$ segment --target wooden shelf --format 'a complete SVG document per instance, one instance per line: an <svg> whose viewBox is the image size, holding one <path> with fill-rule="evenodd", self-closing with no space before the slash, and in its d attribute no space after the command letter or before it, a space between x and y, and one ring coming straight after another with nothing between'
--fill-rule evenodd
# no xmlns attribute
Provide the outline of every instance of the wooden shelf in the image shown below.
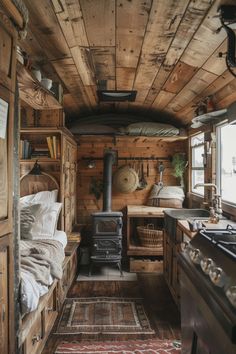
<svg viewBox="0 0 236 354"><path fill-rule="evenodd" d="M126 237L127 239L127 256L146 257L159 256L163 256L163 247L156 248L146 247L141 246L138 235L136 230L138 219L144 219L148 218L150 220L154 218L158 225L163 223L164 214L164 210L169 208L153 207L141 205L127 205L126 209L127 223Z"/></svg>
<svg viewBox="0 0 236 354"><path fill-rule="evenodd" d="M164 217L164 211L170 209L170 208L159 207L155 207L140 205L127 205L126 209L127 211L127 216L130 217L155 217L159 218Z"/></svg>
<svg viewBox="0 0 236 354"><path fill-rule="evenodd" d="M226 118L227 109L223 109L219 110L210 112L197 116L192 119L192 123L191 127L193 128L197 128L209 123L211 123L218 118L222 118L224 117Z"/></svg>
<svg viewBox="0 0 236 354"><path fill-rule="evenodd" d="M132 256L162 256L163 254L163 249L161 248L152 248L144 247L136 245L130 244L127 250L127 255Z"/></svg>
<svg viewBox="0 0 236 354"><path fill-rule="evenodd" d="M20 162L20 163L24 164L28 164L30 163L34 164L36 161L36 160L40 163L60 163L60 159L46 158L42 158L38 157L40 158L25 159L21 159Z"/></svg>
<svg viewBox="0 0 236 354"><path fill-rule="evenodd" d="M31 72L27 69L19 62L17 62L17 78L18 78L20 98L30 106L35 109L39 110L48 109L58 109L62 108L61 104L57 101L52 92L43 87L37 79L32 76Z"/></svg>

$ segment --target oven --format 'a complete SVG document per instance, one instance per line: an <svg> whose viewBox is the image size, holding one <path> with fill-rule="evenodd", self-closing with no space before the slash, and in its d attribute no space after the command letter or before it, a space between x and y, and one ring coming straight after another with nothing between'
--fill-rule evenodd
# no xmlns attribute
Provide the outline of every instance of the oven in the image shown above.
<svg viewBox="0 0 236 354"><path fill-rule="evenodd" d="M226 229L216 230L207 229L199 231L197 235L188 243L182 243L183 252L179 256L181 287L181 317L182 339L182 354L236 354L236 231L230 225Z"/></svg>

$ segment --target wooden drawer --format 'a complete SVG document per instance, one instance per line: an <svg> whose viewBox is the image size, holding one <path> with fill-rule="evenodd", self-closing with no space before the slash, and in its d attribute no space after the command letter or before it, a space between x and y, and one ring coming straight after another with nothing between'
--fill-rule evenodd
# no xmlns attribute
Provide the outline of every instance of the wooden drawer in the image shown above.
<svg viewBox="0 0 236 354"><path fill-rule="evenodd" d="M163 261L154 260L154 261L150 259L138 259L130 258L130 272L154 272L160 274L164 273L163 272Z"/></svg>
<svg viewBox="0 0 236 354"><path fill-rule="evenodd" d="M37 352L41 346L43 339L43 322L42 313L40 313L38 317L34 323L26 339L25 344L25 349L24 354L33 354L37 353Z"/></svg>
<svg viewBox="0 0 236 354"><path fill-rule="evenodd" d="M63 271L63 275L61 280L58 283L58 295L59 309L60 309L63 303L66 296L66 295L68 288L69 279L68 278L68 267L66 266Z"/></svg>
<svg viewBox="0 0 236 354"><path fill-rule="evenodd" d="M76 262L77 254L75 258L75 255L73 255L70 260L68 267L69 284L69 286L70 286L74 278L76 271L77 266Z"/></svg>
<svg viewBox="0 0 236 354"><path fill-rule="evenodd" d="M45 321L45 332L49 331L51 328L53 324L58 313L57 310L56 300L57 298L56 288L54 288L54 289L48 300L47 304L44 311Z"/></svg>

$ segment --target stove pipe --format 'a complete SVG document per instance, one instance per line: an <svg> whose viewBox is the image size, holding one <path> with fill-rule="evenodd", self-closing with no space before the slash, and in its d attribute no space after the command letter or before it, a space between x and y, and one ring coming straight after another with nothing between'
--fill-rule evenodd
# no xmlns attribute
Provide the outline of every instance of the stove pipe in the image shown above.
<svg viewBox="0 0 236 354"><path fill-rule="evenodd" d="M111 210L112 190L112 166L115 161L116 155L115 156L115 151L111 150L109 150L105 152L104 156L103 175L103 211L106 212L110 212Z"/></svg>

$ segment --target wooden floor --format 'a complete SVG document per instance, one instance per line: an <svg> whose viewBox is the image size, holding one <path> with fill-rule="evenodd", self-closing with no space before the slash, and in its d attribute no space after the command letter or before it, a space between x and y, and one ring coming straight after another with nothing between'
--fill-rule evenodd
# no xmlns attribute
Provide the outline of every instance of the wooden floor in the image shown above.
<svg viewBox="0 0 236 354"><path fill-rule="evenodd" d="M68 297L92 297L96 296L135 297L140 297L144 299L144 305L153 329L155 330L155 337L163 339L180 339L180 315L162 276L159 275L143 273L138 275L138 281L104 281L94 282L88 281L78 282L74 282L69 292ZM117 339L123 340L130 339L123 335L118 337L106 335L69 335L57 335L53 334L54 330L52 330L52 333L49 338L44 349L43 354L53 354L55 349L59 342L64 341L102 340ZM141 335L138 339L142 339Z"/></svg>

